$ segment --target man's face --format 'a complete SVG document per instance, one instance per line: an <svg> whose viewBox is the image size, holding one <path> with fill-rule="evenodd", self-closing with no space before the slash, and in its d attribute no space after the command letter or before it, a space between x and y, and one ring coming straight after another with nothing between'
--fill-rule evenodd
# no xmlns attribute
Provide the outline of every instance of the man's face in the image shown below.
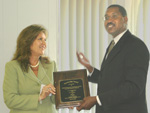
<svg viewBox="0 0 150 113"><path fill-rule="evenodd" d="M126 29L127 21L128 20L126 16L124 18L122 15L119 11L119 8L117 7L110 7L112 8L108 8L105 15L105 24L104 22L105 26L105 27L108 33L112 35L114 37L115 37L121 33Z"/></svg>

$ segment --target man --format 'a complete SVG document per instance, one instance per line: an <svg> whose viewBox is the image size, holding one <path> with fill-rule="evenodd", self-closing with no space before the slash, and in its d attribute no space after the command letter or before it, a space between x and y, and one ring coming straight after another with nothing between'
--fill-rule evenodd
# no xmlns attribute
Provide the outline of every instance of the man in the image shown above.
<svg viewBox="0 0 150 113"><path fill-rule="evenodd" d="M135 36L131 34L129 30L127 30L127 23L128 19L127 16L126 11L122 6L118 5L112 5L107 8L107 10L105 16L105 27L108 33L112 35L113 39L107 50L101 66L101 67L100 71L90 65L89 61L86 58L83 53L77 53L78 60L81 64L85 66L91 74L88 78L89 81L98 84L97 95L92 97L91 96L84 98L82 103L77 108L78 112L79 111L83 109L89 109L95 105L96 105L96 113L147 113L146 94L145 95L146 85L147 74L149 63L149 52L146 46L140 39Z"/></svg>

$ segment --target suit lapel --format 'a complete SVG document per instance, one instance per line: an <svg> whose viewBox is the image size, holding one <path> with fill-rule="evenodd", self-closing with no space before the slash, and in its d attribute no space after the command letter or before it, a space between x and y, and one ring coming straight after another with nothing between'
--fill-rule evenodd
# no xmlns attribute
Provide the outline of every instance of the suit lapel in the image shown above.
<svg viewBox="0 0 150 113"><path fill-rule="evenodd" d="M38 75L38 79L42 81L46 76L47 69L43 68L42 64L40 62L39 66Z"/></svg>
<svg viewBox="0 0 150 113"><path fill-rule="evenodd" d="M37 79L39 78L36 78L36 77L31 69L32 68L29 68L29 72L28 73L26 72L23 73L30 79L36 82L41 84L41 81Z"/></svg>
<svg viewBox="0 0 150 113"><path fill-rule="evenodd" d="M106 59L107 52L106 52L102 65L101 70L103 68L113 60L114 57L115 59L115 56L119 53L120 49L120 45L121 44L117 43L107 57Z"/></svg>
<svg viewBox="0 0 150 113"><path fill-rule="evenodd" d="M101 68L101 70L103 66L104 67L106 59L106 58L110 44L109 45L106 50L102 63Z"/></svg>
<svg viewBox="0 0 150 113"><path fill-rule="evenodd" d="M29 66L29 72L28 73L24 72L25 75L32 80L41 84L42 84L42 80L43 80L45 76L46 78L46 73L47 70L43 68L41 63L39 63L38 76L38 78L37 78L31 68ZM44 70L45 72L43 72Z"/></svg>
<svg viewBox="0 0 150 113"><path fill-rule="evenodd" d="M128 31L121 37L121 38L118 42L114 47L107 57L106 59L106 57L108 50L108 49L110 45L108 47L106 51L105 56L102 63L101 68L102 69L107 65L114 59L117 54L119 54L120 50L121 50L121 46L123 45L125 41L129 36L130 35L132 34Z"/></svg>

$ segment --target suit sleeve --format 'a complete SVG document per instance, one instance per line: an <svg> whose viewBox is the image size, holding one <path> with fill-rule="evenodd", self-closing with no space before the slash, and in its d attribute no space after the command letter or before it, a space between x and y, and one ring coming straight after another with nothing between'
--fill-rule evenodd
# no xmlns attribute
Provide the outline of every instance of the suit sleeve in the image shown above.
<svg viewBox="0 0 150 113"><path fill-rule="evenodd" d="M55 95L51 95L53 96L50 96L50 99L53 104L55 104ZM56 72L57 70L56 64L54 60L53 65L54 63L54 70L52 71ZM53 76L52 74L52 81L54 81Z"/></svg>
<svg viewBox="0 0 150 113"><path fill-rule="evenodd" d="M139 42L141 43L131 44L133 45L130 49L130 51L126 55L124 64L122 64L125 68L123 73L125 78L125 79L120 85L115 87L112 89L102 93L99 90L98 94L100 99L102 103L102 106L108 108L130 100L131 99L135 99L140 96L142 95L145 90L147 75L148 68L149 62L149 54L148 50L143 43Z"/></svg>
<svg viewBox="0 0 150 113"><path fill-rule="evenodd" d="M32 110L37 108L38 104L38 97L39 95L37 94L35 94L31 95L33 94L25 95L19 94L18 87L19 87L17 83L21 81L18 81L18 73L13 64L9 63L7 63L5 67L5 73L3 85L3 90L4 100L8 108L13 109L28 110ZM40 86L39 89L36 90L40 90Z"/></svg>
<svg viewBox="0 0 150 113"><path fill-rule="evenodd" d="M94 69L94 70L91 76L88 76L88 81L95 83L96 83L100 82L98 81L99 79L98 78L100 77L101 73L101 71L95 68Z"/></svg>

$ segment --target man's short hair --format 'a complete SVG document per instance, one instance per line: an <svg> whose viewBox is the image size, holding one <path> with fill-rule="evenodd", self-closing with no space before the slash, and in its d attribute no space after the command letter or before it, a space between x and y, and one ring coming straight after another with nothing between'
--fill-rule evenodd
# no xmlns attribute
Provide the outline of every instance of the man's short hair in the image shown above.
<svg viewBox="0 0 150 113"><path fill-rule="evenodd" d="M126 12L125 8L117 4L112 4L114 5L110 5L107 9L114 7L118 7L120 12L121 13L123 17L127 16L127 12Z"/></svg>

